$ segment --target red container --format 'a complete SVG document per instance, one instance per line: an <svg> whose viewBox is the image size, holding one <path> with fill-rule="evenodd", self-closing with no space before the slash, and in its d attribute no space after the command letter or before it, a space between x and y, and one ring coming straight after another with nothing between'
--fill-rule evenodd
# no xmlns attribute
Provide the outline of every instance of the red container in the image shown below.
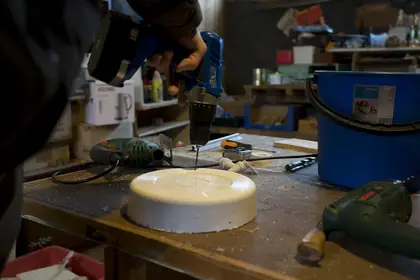
<svg viewBox="0 0 420 280"><path fill-rule="evenodd" d="M58 264L65 258L70 251L67 249L57 246L50 246L18 258L8 263L2 273L0 277L16 277L17 274ZM75 253L68 263L67 268L71 269L71 271L79 276L83 276L87 277L91 280L104 280L104 267L103 263L82 255Z"/></svg>
<svg viewBox="0 0 420 280"><path fill-rule="evenodd" d="M293 64L293 51L291 50L277 50L276 55L277 66L278 65L286 65Z"/></svg>
<svg viewBox="0 0 420 280"><path fill-rule="evenodd" d="M295 15L295 19L296 25L312 25L323 24L323 13L321 8L320 5L314 5L308 9L298 12Z"/></svg>

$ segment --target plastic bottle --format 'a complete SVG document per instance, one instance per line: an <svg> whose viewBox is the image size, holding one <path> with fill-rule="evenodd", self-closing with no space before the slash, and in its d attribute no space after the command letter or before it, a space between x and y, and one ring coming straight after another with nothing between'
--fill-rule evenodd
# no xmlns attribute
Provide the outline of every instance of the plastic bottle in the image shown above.
<svg viewBox="0 0 420 280"><path fill-rule="evenodd" d="M154 73L152 81L152 98L154 102L159 102L163 101L163 94L162 79L160 74L158 71L154 71Z"/></svg>
<svg viewBox="0 0 420 280"><path fill-rule="evenodd" d="M134 81L135 97L135 101L141 103L142 103L145 101L144 94L144 86L142 76L142 70L140 67L139 70L133 75L132 80Z"/></svg>

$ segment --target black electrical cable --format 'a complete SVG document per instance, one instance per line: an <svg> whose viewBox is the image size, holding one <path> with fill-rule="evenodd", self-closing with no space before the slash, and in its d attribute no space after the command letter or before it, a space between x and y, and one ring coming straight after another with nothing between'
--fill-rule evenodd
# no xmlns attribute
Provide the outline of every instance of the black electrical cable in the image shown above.
<svg viewBox="0 0 420 280"><path fill-rule="evenodd" d="M86 183L102 177L108 174L114 170L118 165L120 161L119 159L116 159L113 164L109 168L102 172L93 176L86 178L78 180L70 181L66 181L58 179L57 176L64 174L63 170L55 172L51 177L52 182L56 183L57 184L66 184L73 185Z"/></svg>
<svg viewBox="0 0 420 280"><path fill-rule="evenodd" d="M254 158L246 159L246 161L250 162L266 160L281 159L292 159L299 158L316 157L319 155L317 154L307 154L303 155L299 155L283 156L266 157L258 158ZM196 167L194 167L176 166L172 165L168 165L164 166L152 166L150 167L159 168L177 168L192 169ZM216 163L212 164L197 166L197 168L206 168L215 167L219 166L219 163ZM242 160L236 160L232 163L236 163L240 161Z"/></svg>
<svg viewBox="0 0 420 280"><path fill-rule="evenodd" d="M85 170L91 167L93 163L93 162L75 162L67 165L53 168L45 170L30 172L24 174L24 183L28 182L42 179L47 178L51 178L52 175L58 171L61 171L61 174L76 172L81 170Z"/></svg>
<svg viewBox="0 0 420 280"><path fill-rule="evenodd" d="M113 164L109 168L102 172L94 176L78 180L70 181L66 181L58 179L57 176L64 174L64 170L55 172L51 177L52 181L57 184L64 184L73 185L86 183L94 180L104 176L108 174L114 170L118 165L121 159L116 158ZM255 158L247 159L249 162L266 160L283 159L293 159L297 158L316 157L319 155L315 154L306 154L304 155L278 156L270 157ZM145 168L154 168L152 169L161 168L177 168L192 169L196 167L190 167L171 165L151 165ZM219 166L219 163L197 166L197 168L208 168L215 167ZM239 162L241 160L232 161L235 163ZM92 162L91 164L93 165L96 163Z"/></svg>

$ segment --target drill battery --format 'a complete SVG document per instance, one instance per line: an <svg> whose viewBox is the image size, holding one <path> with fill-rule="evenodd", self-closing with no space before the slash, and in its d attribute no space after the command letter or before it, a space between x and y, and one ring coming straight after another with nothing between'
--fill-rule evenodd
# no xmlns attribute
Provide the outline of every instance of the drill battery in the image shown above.
<svg viewBox="0 0 420 280"><path fill-rule="evenodd" d="M252 154L252 145L235 141L229 140L225 140L221 142L221 146L224 150L223 155L223 157L228 158L232 160L245 160L250 158Z"/></svg>

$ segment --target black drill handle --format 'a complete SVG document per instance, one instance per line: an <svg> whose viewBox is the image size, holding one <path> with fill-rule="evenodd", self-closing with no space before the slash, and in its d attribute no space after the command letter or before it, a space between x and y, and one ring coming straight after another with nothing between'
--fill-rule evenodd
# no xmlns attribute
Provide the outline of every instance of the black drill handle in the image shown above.
<svg viewBox="0 0 420 280"><path fill-rule="evenodd" d="M120 162L124 160L129 156L122 151L108 147L108 146L101 143L98 143L91 149L90 154L91 160L98 164L109 165L116 163L117 158Z"/></svg>
<svg viewBox="0 0 420 280"><path fill-rule="evenodd" d="M411 258L420 259L420 229L409 224L397 221L388 216L382 216L378 214L370 217L369 216L365 217L356 224L348 224L347 229L343 230L350 236L357 240L362 241L382 249Z"/></svg>

